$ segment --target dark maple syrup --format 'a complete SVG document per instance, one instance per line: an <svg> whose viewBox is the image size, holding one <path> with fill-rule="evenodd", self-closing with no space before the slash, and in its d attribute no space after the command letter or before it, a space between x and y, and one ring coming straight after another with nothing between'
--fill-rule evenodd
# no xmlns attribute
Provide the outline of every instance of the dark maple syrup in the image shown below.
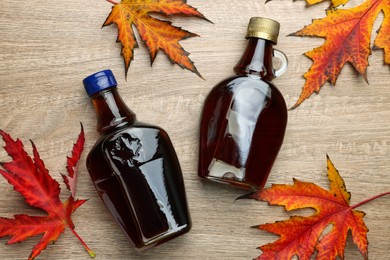
<svg viewBox="0 0 390 260"><path fill-rule="evenodd" d="M87 157L87 167L93 182L106 207L129 240L141 251L164 242L189 231L191 227L183 179L179 162L167 133L161 128L136 121L135 113L129 110L117 92L115 79L110 71L103 71L92 75L83 81L87 91L92 98L98 118L97 130L101 135Z"/></svg>
<svg viewBox="0 0 390 260"><path fill-rule="evenodd" d="M215 86L206 98L201 118L200 129L199 164L198 173L200 177L249 189L261 189L265 184L283 141L287 122L287 108L283 97L278 89L270 82L275 76L283 73L287 65L287 60L281 52L277 51L279 56L282 60L282 68L275 72L272 63L274 52L273 45L276 41L280 25L275 21L263 18L252 18L248 27L248 44L239 63L234 68L235 76L227 79Z"/></svg>

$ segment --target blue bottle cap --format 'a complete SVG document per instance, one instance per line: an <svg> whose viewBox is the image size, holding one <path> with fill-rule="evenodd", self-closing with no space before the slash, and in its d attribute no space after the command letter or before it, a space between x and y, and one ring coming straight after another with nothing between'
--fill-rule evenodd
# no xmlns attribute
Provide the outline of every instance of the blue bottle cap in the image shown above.
<svg viewBox="0 0 390 260"><path fill-rule="evenodd" d="M111 70L104 70L93 74L87 77L83 80L83 84L88 95L91 96L100 91L106 89L117 86L117 83L113 74Z"/></svg>

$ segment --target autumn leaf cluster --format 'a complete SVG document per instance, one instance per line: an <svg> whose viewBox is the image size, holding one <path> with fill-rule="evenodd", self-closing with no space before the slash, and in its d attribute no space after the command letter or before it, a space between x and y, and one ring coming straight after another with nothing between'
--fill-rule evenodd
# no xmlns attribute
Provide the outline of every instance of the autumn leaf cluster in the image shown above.
<svg viewBox="0 0 390 260"><path fill-rule="evenodd" d="M355 7L343 9L339 7L345 4L350 0L331 0L329 8L326 13L326 17L313 20L313 23L292 34L294 36L308 36L325 38L324 44L304 54L313 60L313 64L304 75L306 81L298 99L292 108L295 108L314 93L318 93L327 81L335 85L338 77L346 63L350 63L364 78L368 82L367 70L369 57L373 49L384 49L384 62L390 65L390 0L367 0ZM166 16L175 15L195 16L207 20L199 11L182 0L124 0L119 3L109 0L114 5L103 26L107 26L115 23L118 28L118 41L122 46L122 54L124 59L126 75L134 55L134 49L138 44L134 33L133 26L137 29L142 41L146 44L149 51L152 64L159 50L163 51L172 62L201 76L194 64L188 57L189 53L185 51L178 41L197 35L172 25L171 22L155 18L150 13L158 13ZM381 11L385 16L376 37L372 49L370 40L374 23ZM306 0L309 6L322 2L327 0Z"/></svg>

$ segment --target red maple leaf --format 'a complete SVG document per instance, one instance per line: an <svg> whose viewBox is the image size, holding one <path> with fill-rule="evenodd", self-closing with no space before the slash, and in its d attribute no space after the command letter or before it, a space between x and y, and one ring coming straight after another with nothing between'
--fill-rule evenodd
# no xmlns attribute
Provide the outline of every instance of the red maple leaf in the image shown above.
<svg viewBox="0 0 390 260"><path fill-rule="evenodd" d="M42 238L34 247L28 259L33 259L37 256L46 248L49 243L55 242L67 226L81 242L92 257L94 256L94 252L84 243L74 229L75 227L71 218L72 213L87 200L75 200L76 177L77 177L75 168L83 149L84 141L84 133L81 125L81 131L77 141L72 150L72 157L68 157L67 165L68 175L62 175L68 188L72 194L63 204L59 197L61 190L58 182L52 178L41 159L34 143L31 141L33 152L33 159L28 155L24 149L23 143L19 139L15 140L7 133L0 129L0 134L6 144L4 148L13 161L1 163L0 174L13 186L15 191L19 192L25 199L26 203L34 207L44 210L48 214L45 216L30 216L25 214L15 215L14 218L4 218L0 217L0 237L11 236L6 244L12 244L23 241L32 236L43 234Z"/></svg>

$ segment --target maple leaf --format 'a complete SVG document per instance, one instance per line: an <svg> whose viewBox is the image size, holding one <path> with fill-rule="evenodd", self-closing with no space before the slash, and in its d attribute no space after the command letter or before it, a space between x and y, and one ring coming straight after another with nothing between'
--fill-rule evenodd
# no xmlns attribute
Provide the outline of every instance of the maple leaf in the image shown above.
<svg viewBox="0 0 390 260"><path fill-rule="evenodd" d="M31 141L33 152L33 158L30 157L24 149L23 143L19 139L15 140L7 133L0 129L0 134L6 144L4 148L13 161L1 163L1 165L4 170L0 169L0 174L13 186L15 191L19 192L25 199L26 203L32 206L46 211L47 216L30 216L25 214L15 215L14 218L6 218L0 217L0 237L11 236L6 244L11 244L23 241L32 236L43 234L42 238L34 247L28 259L33 259L37 256L46 248L49 243L55 242L67 226L81 242L92 257L96 254L84 243L74 229L75 227L71 218L71 214L87 200L75 200L75 180L77 176L74 170L83 148L84 140L84 135L83 128L81 125L81 132L76 143L73 148L72 153L72 157L68 157L68 175L63 175L64 180L69 180L65 183L72 194L63 204L59 197L61 190L58 182L51 177L39 155L38 151L34 143Z"/></svg>
<svg viewBox="0 0 390 260"><path fill-rule="evenodd" d="M71 191L72 196L75 197L76 189L77 171L76 167L79 160L81 156L82 150L83 152L83 147L85 140L83 128L82 123L81 125L81 131L75 144L72 150L72 155L71 157L67 157L67 167L68 175L62 174L62 176L68 190Z"/></svg>
<svg viewBox="0 0 390 260"><path fill-rule="evenodd" d="M328 10L326 18L313 20L313 23L290 35L297 36L311 36L322 37L326 39L323 45L305 53L305 55L313 60L311 68L304 75L306 82L302 89L300 96L292 108L293 109L298 106L314 92L318 93L323 85L328 81L334 85L344 65L348 62L367 80L367 75L368 57L371 53L370 40L374 22L378 15L381 11L385 12L385 18L375 43L378 48L384 48L387 55L385 61L390 64L389 57L390 48L389 33L390 22L389 13L390 0L367 0L360 5L349 9ZM342 4L342 1L332 1L334 5Z"/></svg>
<svg viewBox="0 0 390 260"><path fill-rule="evenodd" d="M368 229L363 220L365 213L361 211L355 210L355 208L379 197L390 194L390 192L383 193L354 205L350 206L350 201L351 195L346 188L345 183L329 158L327 156L328 178L330 182L330 190L326 190L312 183L304 182L294 179L294 185L275 184L270 188L251 194L247 197L265 201L272 205L279 205L284 206L287 211L306 208L311 208L315 210L314 214L308 217L298 216L292 216L288 220L265 224L258 226L259 229L281 236L277 241L259 247L264 252L256 259L291 259L294 255L298 256L301 260L309 259L313 254L315 248L318 252L317 259L334 259L338 256L344 260L344 250L348 231L351 230L352 234L352 239L359 249L364 258L367 259L368 255L367 246L368 246L367 235ZM332 225L330 232L321 237L325 228Z"/></svg>
<svg viewBox="0 0 390 260"><path fill-rule="evenodd" d="M191 37L199 36L195 34L174 26L168 21L163 21L150 16L150 13L159 13L165 15L181 14L182 15L199 17L208 21L198 10L187 4L185 0L124 0L119 3L110 0L106 0L114 4L110 13L104 22L103 27L110 25L114 23L118 26L118 36L117 41L122 43L122 54L124 58L126 77L131 62L133 59L133 49L138 46L134 33L132 25L136 27L142 40L146 45L149 51L151 59L151 64L153 64L158 51L163 50L172 62L195 73L197 75L202 78L195 66L193 62L189 59L189 55L178 42L183 39Z"/></svg>

